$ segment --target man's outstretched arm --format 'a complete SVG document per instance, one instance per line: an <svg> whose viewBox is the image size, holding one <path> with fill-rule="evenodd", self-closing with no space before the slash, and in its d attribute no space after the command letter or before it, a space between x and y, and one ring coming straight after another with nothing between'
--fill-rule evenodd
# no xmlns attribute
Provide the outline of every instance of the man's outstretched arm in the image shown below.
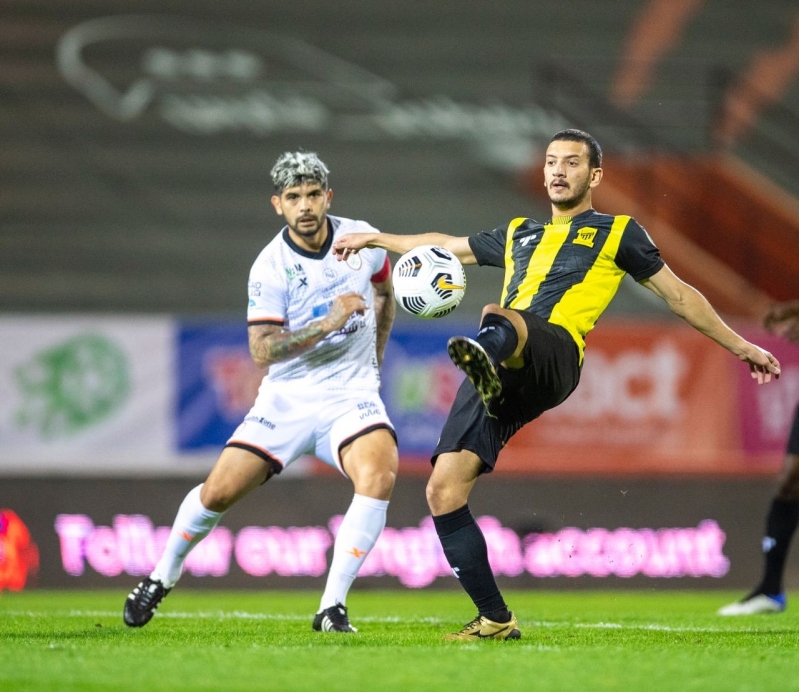
<svg viewBox="0 0 799 692"><path fill-rule="evenodd" d="M454 254L462 264L476 264L477 261L466 237L449 235L438 233L430 233L411 235L399 235L383 233L355 233L341 235L333 242L333 252L339 260L345 260L351 255L366 247L379 248L399 254L403 254L417 247L424 245L433 245L445 248Z"/></svg>
<svg viewBox="0 0 799 692"><path fill-rule="evenodd" d="M665 301L673 313L681 317L693 327L718 343L741 360L749 364L752 376L761 384L769 382L773 374L779 378L780 368L778 360L769 352L746 340L726 325L701 293L678 278L668 267L664 266L657 273L640 283Z"/></svg>

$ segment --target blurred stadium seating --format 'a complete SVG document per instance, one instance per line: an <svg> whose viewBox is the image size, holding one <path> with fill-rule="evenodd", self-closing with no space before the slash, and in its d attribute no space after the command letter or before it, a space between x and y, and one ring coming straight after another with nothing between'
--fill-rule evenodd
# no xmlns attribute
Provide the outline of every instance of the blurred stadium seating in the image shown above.
<svg viewBox="0 0 799 692"><path fill-rule="evenodd" d="M755 5L742 0L671 3L671 32L641 53L641 27L664 3L622 0L609 6L589 0L568 3L533 3L508 0L472 5L447 0L420 8L409 1L378 7L364 0L312 6L283 4L278 8L233 0L227 3L164 3L109 0L101 4L37 0L8 3L0 30L0 136L4 153L0 160L0 304L5 311L215 314L243 314L245 276L253 257L278 227L269 203L268 167L281 150L300 147L318 150L333 170L334 212L365 218L388 232L438 230L466 234L498 225L517 215L547 216L546 201L528 194L521 172L537 163L548 136L559 126L578 125L596 133L611 156L640 145L626 129L599 122L595 108L568 108L568 83L553 72L575 75L605 104L607 113L645 124L665 153L703 153L716 148L711 133L724 101L718 75L733 86L764 53L790 44L795 3L784 0ZM776 123L795 122L799 96L795 69L757 113L753 137L742 134L725 146L795 197L795 178L779 167L797 163L796 130L780 130ZM473 315L496 294L496 275L473 271L461 315ZM617 313L652 311L649 301L625 284L613 309ZM316 106L306 123L289 107L292 94ZM128 96L125 114L101 103L104 95ZM767 156L757 139L770 137L785 156ZM192 116L179 115L177 103L194 110ZM646 209L639 220L650 225Z"/></svg>

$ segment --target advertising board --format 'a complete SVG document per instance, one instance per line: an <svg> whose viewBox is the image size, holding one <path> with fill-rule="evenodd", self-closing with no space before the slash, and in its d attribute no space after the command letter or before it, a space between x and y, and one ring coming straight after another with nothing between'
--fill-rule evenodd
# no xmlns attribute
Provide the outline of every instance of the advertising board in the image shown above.
<svg viewBox="0 0 799 692"><path fill-rule="evenodd" d="M640 588L749 587L760 570L760 545L763 517L773 486L764 480L534 479L482 478L469 504L486 536L491 564L501 583L514 588ZM151 571L162 550L177 508L197 479L16 479L5 479L0 490L0 515L15 521L0 526L4 549L0 571L5 589L118 587L121 600L133 584ZM276 479L244 499L226 514L221 524L188 556L181 587L274 589L322 588L338 525L351 500L351 486L341 478ZM387 527L363 567L358 588L458 588L442 552L424 498L424 479L401 476L389 510ZM799 575L789 569L788 582Z"/></svg>

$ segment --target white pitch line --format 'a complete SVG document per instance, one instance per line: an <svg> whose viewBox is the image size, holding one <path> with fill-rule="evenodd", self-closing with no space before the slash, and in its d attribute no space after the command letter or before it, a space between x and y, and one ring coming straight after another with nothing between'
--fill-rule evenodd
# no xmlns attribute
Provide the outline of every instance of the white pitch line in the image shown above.
<svg viewBox="0 0 799 692"><path fill-rule="evenodd" d="M680 633L748 632L761 631L754 628L740 628L673 626L652 623L628 624L597 621L593 623L560 621L528 621L522 620L521 624L541 628L576 628L656 631ZM240 611L207 611L191 612L168 611L157 613L156 618L175 619L188 619L279 621L302 622L311 620L311 615L304 616L281 614L251 613ZM71 610L62 612L54 611L49 613L32 611L4 611L7 617L120 617L122 612L112 611ZM449 621L431 617L417 618L401 618L397 616L383 617L373 617L357 617L359 622L383 623L444 624Z"/></svg>
<svg viewBox="0 0 799 692"><path fill-rule="evenodd" d="M732 631L741 632L747 632L760 631L752 628L737 628L709 627L676 627L667 625L653 624L628 624L601 622L593 623L584 623L554 622L532 621L532 626L553 628L558 627L567 627L597 629L644 630L651 631L678 632L728 632Z"/></svg>

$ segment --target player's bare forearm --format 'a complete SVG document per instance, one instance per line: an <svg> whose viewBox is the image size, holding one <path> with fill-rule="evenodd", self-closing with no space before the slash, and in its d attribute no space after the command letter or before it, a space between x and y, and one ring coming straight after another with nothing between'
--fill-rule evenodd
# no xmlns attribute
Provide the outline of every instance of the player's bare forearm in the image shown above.
<svg viewBox="0 0 799 692"><path fill-rule="evenodd" d="M664 266L661 270L641 283L658 297L663 299L674 314L682 318L692 326L728 350L739 356L740 347L747 342L726 325L703 295L693 287L678 278L668 267Z"/></svg>
<svg viewBox="0 0 799 692"><path fill-rule="evenodd" d="M350 254L355 253L366 247L379 248L399 254L403 254L417 247L424 245L434 245L443 247L453 253L464 264L476 264L476 259L469 245L467 237L455 236L439 233L428 233L412 235L399 235L383 233L371 233L369 234L345 234L336 239L333 245L333 252L340 259L346 259Z"/></svg>
<svg viewBox="0 0 799 692"><path fill-rule="evenodd" d="M273 364L289 360L305 353L316 345L330 333L324 329L323 321L319 320L295 331L282 330L278 328L268 329L260 329L252 327L248 330L250 353L253 360L258 367L267 368Z"/></svg>
<svg viewBox="0 0 799 692"><path fill-rule="evenodd" d="M387 281L379 284L374 284L375 298L376 340L376 352L378 364L382 365L385 350L388 340L390 332L395 316L396 307L391 290L391 283L388 279Z"/></svg>
<svg viewBox="0 0 799 692"><path fill-rule="evenodd" d="M342 328L354 313L363 314L367 307L362 295L350 292L338 296L334 299L326 316L294 331L285 330L275 325L262 325L249 327L248 334L251 356L258 367L268 367L272 364L286 361L301 355L315 346L328 335Z"/></svg>
<svg viewBox="0 0 799 692"><path fill-rule="evenodd" d="M693 287L679 279L668 267L664 266L659 272L641 283L665 301L672 312L682 318L692 326L738 356L741 354L741 349L747 342L726 325L702 294Z"/></svg>
<svg viewBox="0 0 799 692"><path fill-rule="evenodd" d="M779 361L769 352L743 338L723 322L707 300L695 289L688 285L682 302L674 312L680 315L692 326L715 341L735 355L740 360L748 364L752 378L757 380L758 384L768 383L772 376L779 378L781 372Z"/></svg>
<svg viewBox="0 0 799 692"><path fill-rule="evenodd" d="M772 354L756 345L749 342L732 330L720 317L701 293L675 276L668 267L664 266L660 271L642 282L643 285L665 300L672 312L686 320L691 326L712 339L749 365L752 376L760 384L768 383L773 375L779 378L780 372L779 362Z"/></svg>
<svg viewBox="0 0 799 692"><path fill-rule="evenodd" d="M734 331L724 322L704 296L698 291L685 283L679 300L668 303L671 310L693 327L715 341L738 357L742 355L748 342Z"/></svg>

